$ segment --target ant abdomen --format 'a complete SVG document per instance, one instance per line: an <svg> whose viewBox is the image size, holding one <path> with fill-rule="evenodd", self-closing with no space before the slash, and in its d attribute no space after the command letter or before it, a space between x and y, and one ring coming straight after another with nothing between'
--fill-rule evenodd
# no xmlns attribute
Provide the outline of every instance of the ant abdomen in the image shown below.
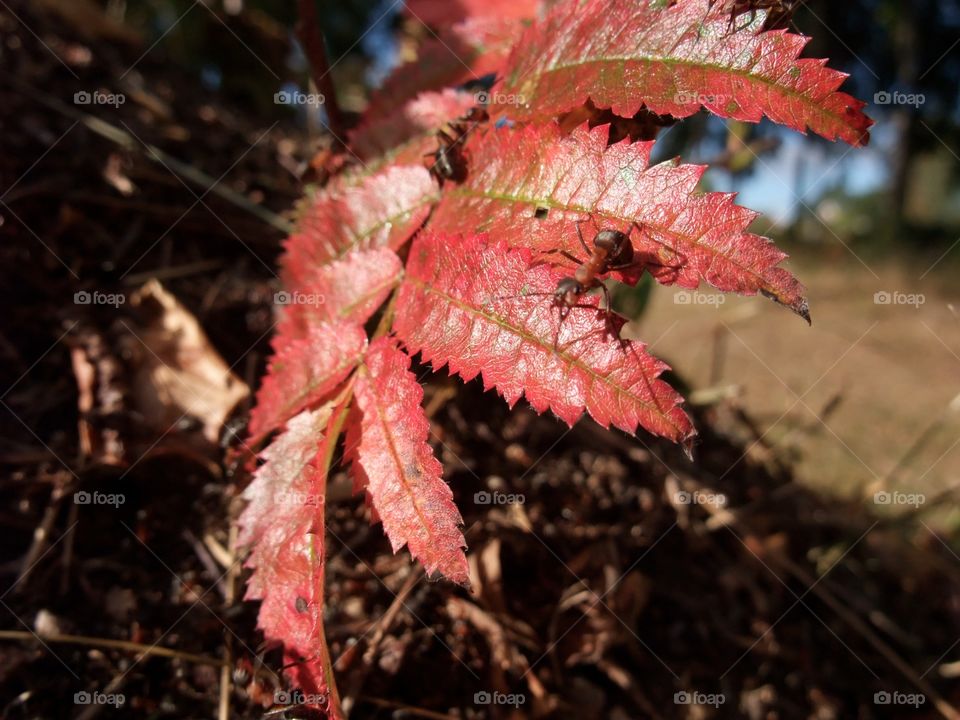
<svg viewBox="0 0 960 720"><path fill-rule="evenodd" d="M608 264L613 266L629 264L633 259L633 247L628 235L620 231L607 229L600 231L594 239L594 246L606 252L606 260Z"/></svg>

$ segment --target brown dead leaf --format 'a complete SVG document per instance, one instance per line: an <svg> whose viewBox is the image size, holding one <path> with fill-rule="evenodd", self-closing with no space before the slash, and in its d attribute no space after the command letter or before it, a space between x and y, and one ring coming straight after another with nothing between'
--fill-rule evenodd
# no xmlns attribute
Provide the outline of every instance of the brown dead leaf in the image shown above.
<svg viewBox="0 0 960 720"><path fill-rule="evenodd" d="M135 407L151 425L164 432L176 425L183 425L185 420L193 420L200 424L204 437L211 443L217 443L222 426L236 405L250 395L249 387L233 373L209 341L196 318L154 279L144 285L131 299L131 304L142 316L142 326L129 329L140 343L133 348L138 351L133 376L132 399Z"/></svg>

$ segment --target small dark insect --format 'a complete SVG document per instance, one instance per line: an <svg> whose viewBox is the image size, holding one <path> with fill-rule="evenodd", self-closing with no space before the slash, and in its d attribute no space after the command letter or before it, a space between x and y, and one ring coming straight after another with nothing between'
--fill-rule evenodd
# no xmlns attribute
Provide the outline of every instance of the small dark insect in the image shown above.
<svg viewBox="0 0 960 720"><path fill-rule="evenodd" d="M592 250L585 241L580 226L585 220L576 222L578 236L581 246L588 256L585 261L564 250L552 251L560 254L577 265L573 275L560 279L553 294L553 304L561 309L561 324L573 307L594 307L580 303L581 297L592 290L599 288L604 295L604 310L607 327L607 333L615 337L619 335L612 310L609 291L601 277L609 272L663 265L659 262L649 258L637 259L629 233L611 229L600 230L594 237ZM643 232L641 225L634 220L631 227Z"/></svg>
<svg viewBox="0 0 960 720"><path fill-rule="evenodd" d="M559 308L561 322L553 345L556 350L562 324L573 308L586 308L602 313L605 319L607 336L618 338L623 319L612 310L609 292L601 277L610 272L657 267L680 269L680 266L666 265L658 259L648 255L638 259L630 235L634 227L643 233L642 225L634 220L628 232L611 229L600 230L594 237L592 249L585 241L580 226L586 219L575 222L580 243L588 258L584 261L563 249L546 250L543 255L558 254L577 265L572 275L561 278L553 292L526 292L518 295L493 298L501 301L521 297L543 296L552 298L552 306ZM582 297L591 291L600 288L604 297L604 304L600 306L582 302Z"/></svg>
<svg viewBox="0 0 960 720"><path fill-rule="evenodd" d="M295 602L295 606L298 613L303 613L307 611L308 605L306 600L302 597L298 596Z"/></svg>
<svg viewBox="0 0 960 720"><path fill-rule="evenodd" d="M551 297L553 306L559 308L561 323L554 342L555 350L559 338L560 328L573 308L587 308L603 313L606 323L606 334L615 337L619 337L619 325L616 321L616 314L612 312L609 291L600 277L612 271L644 266L651 263L635 260L634 248L628 233L610 229L601 230L595 235L592 250L584 240L580 226L585 220L575 222L580 243L588 257L585 261L564 250L550 250L543 254L558 254L575 263L576 268L571 276L560 278L553 293L525 293L523 297L539 295ZM581 301L582 297L592 290L599 288L603 293L605 302L602 308ZM634 222L632 226L642 230L638 223Z"/></svg>
<svg viewBox="0 0 960 720"><path fill-rule="evenodd" d="M470 133L481 123L489 119L488 111L481 107L475 107L466 115L449 125L449 132L443 129L437 130L438 146L436 151L427 154L428 157L433 157L434 161L430 169L431 174L436 178L441 185L448 179L459 183L466 179L467 170L466 161L462 151L462 147Z"/></svg>
<svg viewBox="0 0 960 720"><path fill-rule="evenodd" d="M275 675L264 673L263 657L257 655L255 663L245 656L238 659L232 674L234 685L238 688L253 702L260 705L265 709L271 707L274 703L274 698L278 687Z"/></svg>
<svg viewBox="0 0 960 720"><path fill-rule="evenodd" d="M609 308L609 292L599 277L611 271L624 269L637 265L634 261L634 249L628 234L617 230L607 229L599 231L594 238L592 251L584 240L580 226L583 221L576 222L578 237L582 247L589 257L584 261L565 251L558 251L565 257L578 265L572 277L567 277L560 280L554 295L556 304L568 307L574 306L582 295L595 288L601 288ZM643 231L635 221L632 225Z"/></svg>

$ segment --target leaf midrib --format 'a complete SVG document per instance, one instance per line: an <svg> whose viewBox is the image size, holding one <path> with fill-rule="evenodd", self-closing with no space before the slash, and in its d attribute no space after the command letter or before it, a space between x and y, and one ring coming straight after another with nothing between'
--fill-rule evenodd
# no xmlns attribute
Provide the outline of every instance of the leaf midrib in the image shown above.
<svg viewBox="0 0 960 720"><path fill-rule="evenodd" d="M567 354L553 349L540 338L504 320L499 316L489 314L421 280L409 277L406 281L422 289L426 292L436 295L453 305L479 318L483 318L529 342L543 349L556 354L565 359L568 365L583 370L592 382L600 381L621 395L632 398L639 404L648 409L652 410L682 436L682 430L657 404L653 405L621 385L613 382L608 377L596 372L589 366ZM642 373L648 386L657 381L657 376L652 379L646 378L646 374Z"/></svg>
<svg viewBox="0 0 960 720"><path fill-rule="evenodd" d="M705 62L699 62L677 58L644 56L634 57L626 57L612 56L559 64L544 70L537 75L538 79L550 74L573 69L592 64L607 64L632 62L649 64L660 63L671 67L676 66L718 71L754 82L776 90L780 94L803 101L804 105L824 116L834 119L842 125L851 129L856 129L844 122L845 117L820 106L811 98L803 93L779 84L773 80L746 70ZM642 91L637 93L642 98L652 95ZM791 67L796 67L796 58L791 63ZM764 108L763 115L770 117ZM835 89L831 94L840 92ZM743 105L738 102L738 107Z"/></svg>
<svg viewBox="0 0 960 720"><path fill-rule="evenodd" d="M418 501L417 494L408 479L404 469L404 464L395 443L394 438L386 418L378 396L373 387L372 378L366 365L362 364L360 368L361 373L368 384L369 397L377 415L377 419L384 437L388 446L388 450L397 469L397 473L400 478L402 487L408 496L421 525L426 531L429 544L432 545L435 535ZM413 549L409 547L410 538L405 538L404 542L412 553Z"/></svg>
<svg viewBox="0 0 960 720"><path fill-rule="evenodd" d="M637 221L637 217L626 217L585 207L559 203L552 199L538 199L509 194L488 192L465 186L461 186L450 195L485 199L522 204L538 208L544 207L572 212L584 213L594 216L624 221ZM648 226L665 235L677 238L709 253L714 257L720 257L759 281L759 287L773 293L779 298L779 293L767 281L763 276L752 269L737 262L731 254L725 253L709 245L700 242L699 238L693 240L693 236L675 231L657 223L644 220L640 224Z"/></svg>

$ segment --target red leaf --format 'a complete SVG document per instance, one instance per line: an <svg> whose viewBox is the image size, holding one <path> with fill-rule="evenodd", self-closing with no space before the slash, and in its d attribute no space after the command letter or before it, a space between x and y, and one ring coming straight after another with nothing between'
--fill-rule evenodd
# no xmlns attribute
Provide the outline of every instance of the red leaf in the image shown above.
<svg viewBox="0 0 960 720"><path fill-rule="evenodd" d="M350 147L360 159L365 161L387 153L391 150L398 152L402 144L417 140L417 148L422 155L427 144L431 150L436 148L435 131L445 124L463 116L477 104L477 97L472 93L448 89L441 92L424 92L395 109L391 114L372 118L350 133ZM399 158L392 156L391 161L400 162ZM410 153L404 153L405 163Z"/></svg>
<svg viewBox="0 0 960 720"><path fill-rule="evenodd" d="M286 242L286 252L281 261L288 287L296 289L309 281L317 266L345 257L350 251L381 247L400 248L422 224L439 195L438 185L424 166L390 166L363 179L356 185L350 186L339 183L319 192L303 212L298 229Z"/></svg>
<svg viewBox="0 0 960 720"><path fill-rule="evenodd" d="M534 18L542 0L405 0L406 9L408 13L425 24L434 27L441 27L472 16L487 16L503 18L519 19Z"/></svg>
<svg viewBox="0 0 960 720"><path fill-rule="evenodd" d="M249 426L251 441L255 443L304 409L321 402L333 393L359 361L366 346L366 335L360 326L347 323L310 326L305 337L294 337L279 335L274 339L275 352L257 396L257 404L251 415Z"/></svg>
<svg viewBox="0 0 960 720"><path fill-rule="evenodd" d="M442 477L442 468L428 444L429 423L420 405L423 397L422 388L409 370L410 359L386 337L372 342L357 377L354 392L362 417L360 421L360 437L356 447L357 460L368 480L367 489L395 553L406 543L412 556L423 564L428 573L438 572L461 585L469 584L468 567L464 552L465 542L460 527L462 520L452 498L452 492Z"/></svg>
<svg viewBox="0 0 960 720"><path fill-rule="evenodd" d="M684 118L704 108L722 117L757 122L764 116L803 133L808 129L830 140L841 139L853 145L866 145L871 120L862 113L865 103L837 90L848 75L825 67L826 59L797 59L809 39L780 30L760 32L766 13L758 12L749 27L730 25L733 0L723 0L710 5L709 0L681 0L671 7L633 0L609 2L559 2L544 20L531 26L517 44L508 65L504 94L520 96L525 104L503 107L515 119L549 118L582 105L588 99L625 117L633 116L644 104L653 112Z"/></svg>
<svg viewBox="0 0 960 720"><path fill-rule="evenodd" d="M746 232L757 214L735 204L732 193L697 193L697 185L706 167L671 163L648 165L653 142L607 144L609 125L589 129L584 125L565 138L555 123L491 131L468 142L472 167L465 183L448 189L430 221L430 229L452 232L464 228L487 232L491 240L541 251L561 249L585 260L577 232L577 221L587 244L601 228L632 232L636 258L655 263L647 268L661 282L695 289L702 280L721 290L750 295L761 292L810 320L803 286L787 271L775 266L787 257L766 238ZM637 279L635 272L614 274L626 281ZM551 254L543 258L568 263L562 256ZM633 221L641 224L642 232L632 227ZM548 213L538 220L537 209Z"/></svg>
<svg viewBox="0 0 960 720"><path fill-rule="evenodd" d="M379 248L371 250L351 252L344 259L325 265L309 265L301 269L297 289L277 295L287 303L278 331L280 335L303 337L310 327L326 323L345 322L357 325L365 323L383 302L402 276L402 265L396 254L388 248Z"/></svg>
<svg viewBox="0 0 960 720"><path fill-rule="evenodd" d="M418 50L417 58L395 69L381 88L373 93L364 115L366 119L385 116L424 91L437 91L491 74L500 74L513 45L520 37L523 27L516 18L497 16L493 17L472 17L454 25L441 27L437 35L427 39Z"/></svg>
<svg viewBox="0 0 960 720"><path fill-rule="evenodd" d="M239 520L238 546L252 548L246 565L254 570L247 587L246 600L263 600L258 617L258 624L267 639L283 642L287 673L295 685L307 695L326 696L331 689L329 659L323 627L324 579L324 497L326 490L326 473L320 466L328 450L328 438L323 434L332 413L332 403L313 411L306 411L290 420L287 430L261 454L265 462L256 472L253 481L242 494L249 503ZM338 703L321 702L318 697L311 705L325 709L331 718L340 718Z"/></svg>
<svg viewBox="0 0 960 720"><path fill-rule="evenodd" d="M688 417L679 406L683 398L657 377L669 367L646 352L644 344L607 337L607 325L597 310L599 298L582 298L586 308L573 308L562 324L558 308L552 306L551 296L563 272L547 265L531 266L533 255L528 249L509 250L505 245L489 245L484 236L461 238L423 232L412 244L406 275L398 297L394 329L408 347L439 368L445 365L468 381L482 372L485 388L496 387L512 407L523 394L538 413L550 409L571 426L585 410L602 426L614 425L631 433L640 425L652 433L687 444L696 433Z"/></svg>

